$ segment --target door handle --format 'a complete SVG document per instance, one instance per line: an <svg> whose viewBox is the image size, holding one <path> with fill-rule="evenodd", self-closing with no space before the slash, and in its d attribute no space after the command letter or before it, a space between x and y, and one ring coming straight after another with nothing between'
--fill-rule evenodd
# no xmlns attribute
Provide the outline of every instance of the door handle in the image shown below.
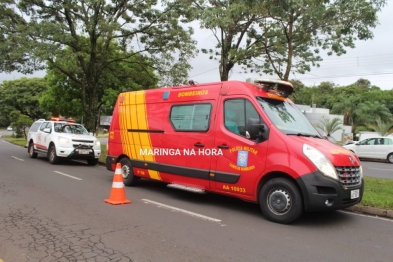
<svg viewBox="0 0 393 262"><path fill-rule="evenodd" d="M227 149L229 148L229 146L224 144L225 145L219 145L217 146L218 148Z"/></svg>
<svg viewBox="0 0 393 262"><path fill-rule="evenodd" d="M194 146L199 147L204 147L204 144L198 142L194 144Z"/></svg>

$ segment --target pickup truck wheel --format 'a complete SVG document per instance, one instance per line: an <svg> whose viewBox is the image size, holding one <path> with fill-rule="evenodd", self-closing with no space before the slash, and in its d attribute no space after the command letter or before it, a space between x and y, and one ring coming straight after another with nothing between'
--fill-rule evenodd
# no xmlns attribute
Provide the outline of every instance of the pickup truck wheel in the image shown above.
<svg viewBox="0 0 393 262"><path fill-rule="evenodd" d="M30 158L36 158L38 154L34 151L34 146L32 142L30 142L28 147L28 151Z"/></svg>
<svg viewBox="0 0 393 262"><path fill-rule="evenodd" d="M263 213L268 220L275 222L284 224L288 224L294 221L302 215L303 211L303 203L301 194L297 186L291 181L287 179L283 178L275 178L268 181L261 189L259 197L259 204Z"/></svg>
<svg viewBox="0 0 393 262"><path fill-rule="evenodd" d="M98 163L98 159L88 159L87 162L89 166L94 166Z"/></svg>
<svg viewBox="0 0 393 262"><path fill-rule="evenodd" d="M55 145L51 145L48 153L49 163L52 164L57 164L59 162L59 158L56 153L56 149Z"/></svg>
<svg viewBox="0 0 393 262"><path fill-rule="evenodd" d="M133 186L137 184L137 180L139 180L134 176L131 164L128 158L123 158L120 160L121 166L121 170L123 178L124 185L127 186Z"/></svg>

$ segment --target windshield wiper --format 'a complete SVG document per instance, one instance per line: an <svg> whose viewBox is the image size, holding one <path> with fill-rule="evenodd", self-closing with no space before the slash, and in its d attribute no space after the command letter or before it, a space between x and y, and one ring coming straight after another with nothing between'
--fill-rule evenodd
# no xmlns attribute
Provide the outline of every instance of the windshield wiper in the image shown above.
<svg viewBox="0 0 393 262"><path fill-rule="evenodd" d="M287 135L303 136L306 137L323 138L317 135L315 135L304 133L300 133L300 132L298 133L287 133Z"/></svg>

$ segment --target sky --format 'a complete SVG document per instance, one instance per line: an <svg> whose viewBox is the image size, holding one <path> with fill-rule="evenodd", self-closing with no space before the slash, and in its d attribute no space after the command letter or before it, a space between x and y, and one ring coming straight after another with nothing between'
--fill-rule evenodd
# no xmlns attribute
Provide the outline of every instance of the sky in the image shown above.
<svg viewBox="0 0 393 262"><path fill-rule="evenodd" d="M371 84L379 87L384 90L389 90L393 89L393 0L388 0L386 6L378 14L379 24L373 29L374 39L363 41L355 41L355 49L347 49L347 54L340 56L324 56L319 68L311 68L311 71L303 75L291 75L290 80L295 79L300 81L307 86L317 85L321 82L328 81L340 86L352 84L360 78L364 78L369 80ZM193 68L189 73L189 78L198 83L203 83L220 81L218 66L218 61L210 60L207 55L199 53L198 56L190 61ZM216 43L211 32L212 31L195 28L194 38L198 41L198 48L212 48ZM245 81L249 78L253 79L261 77L270 78L276 78L276 76L241 73L240 67L235 67L231 73L229 79ZM0 82L7 80L14 80L24 77L43 77L45 72L37 72L32 75L24 75L16 72L10 73L0 73Z"/></svg>
<svg viewBox="0 0 393 262"><path fill-rule="evenodd" d="M372 84L377 86L384 90L388 90L393 89L393 0L388 0L386 5L378 14L379 24L372 30L374 35L373 39L364 41L355 41L355 49L347 49L347 54L340 56L324 56L319 68L311 68L311 71L303 75L293 75L289 78L297 79L307 86L317 85L321 82L328 81L338 85L348 85L354 83L360 78L368 79ZM207 82L220 80L217 61L209 60L207 55L200 54L197 58L192 61L193 70L189 74L189 78L199 83L203 83ZM199 36L198 43L198 47L203 47L212 46L216 43L211 32L198 29L195 35ZM277 76L240 73L240 66L231 71L230 80L240 80L244 81L248 78L254 79L259 77L272 78L277 78Z"/></svg>

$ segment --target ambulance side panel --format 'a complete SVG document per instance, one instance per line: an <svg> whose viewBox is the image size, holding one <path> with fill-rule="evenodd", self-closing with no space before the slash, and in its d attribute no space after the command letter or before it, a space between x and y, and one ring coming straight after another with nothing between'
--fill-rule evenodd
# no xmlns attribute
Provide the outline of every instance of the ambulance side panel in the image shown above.
<svg viewBox="0 0 393 262"><path fill-rule="evenodd" d="M163 127L164 131L161 141L160 151L156 158L159 163L159 173L163 181L208 190L210 189L210 180L209 176L211 167L211 152L213 137L214 121L217 99L221 85L221 83L215 86L208 86L209 89L203 86L183 88L179 89L173 88L169 91L165 91L166 93L165 113Z"/></svg>

